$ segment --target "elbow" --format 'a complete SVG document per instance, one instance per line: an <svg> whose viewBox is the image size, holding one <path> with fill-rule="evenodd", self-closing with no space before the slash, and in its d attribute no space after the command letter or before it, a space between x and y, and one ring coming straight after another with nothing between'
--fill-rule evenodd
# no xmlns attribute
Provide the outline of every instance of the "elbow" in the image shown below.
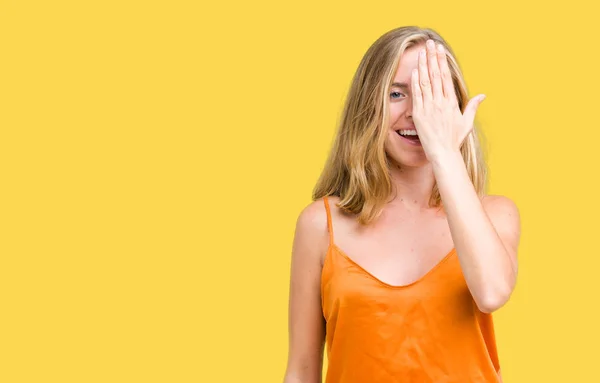
<svg viewBox="0 0 600 383"><path fill-rule="evenodd" d="M478 310L484 313L490 314L496 311L502 307L507 303L510 298L511 294L511 289L507 286L505 287L496 289L495 291L484 294L482 296L475 300Z"/></svg>
<svg viewBox="0 0 600 383"><path fill-rule="evenodd" d="M286 373L284 377L283 383L314 383L321 382L321 377L313 378L292 373Z"/></svg>
<svg viewBox="0 0 600 383"><path fill-rule="evenodd" d="M322 364L318 363L309 363L312 361L302 360L289 360L285 373L283 383L314 383L321 382L322 378Z"/></svg>

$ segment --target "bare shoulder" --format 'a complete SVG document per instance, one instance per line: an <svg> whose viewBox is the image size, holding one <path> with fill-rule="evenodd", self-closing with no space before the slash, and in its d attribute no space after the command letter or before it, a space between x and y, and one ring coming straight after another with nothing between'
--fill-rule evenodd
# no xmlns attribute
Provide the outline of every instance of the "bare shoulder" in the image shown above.
<svg viewBox="0 0 600 383"><path fill-rule="evenodd" d="M506 196L500 195L486 195L482 200L483 207L489 215L492 215L496 218L502 218L514 221L518 221L520 219L520 215L519 210L516 204L513 200Z"/></svg>
<svg viewBox="0 0 600 383"><path fill-rule="evenodd" d="M486 195L482 200L482 204L497 232L509 246L515 250L518 246L521 230L521 221L519 209L514 201L507 196L497 195Z"/></svg>
<svg viewBox="0 0 600 383"><path fill-rule="evenodd" d="M299 250L298 254L305 254L305 256L316 257L322 261L329 242L329 236L327 222L327 215L323 199L319 199L310 203L302 209L297 218L295 232L294 247ZM329 201L331 207L333 202L330 196Z"/></svg>
<svg viewBox="0 0 600 383"><path fill-rule="evenodd" d="M298 228L308 233L315 234L318 236L321 234L326 234L327 228L327 215L323 199L322 198L308 204L308 205L303 208L298 216L296 224ZM331 196L329 199L330 204L332 203Z"/></svg>

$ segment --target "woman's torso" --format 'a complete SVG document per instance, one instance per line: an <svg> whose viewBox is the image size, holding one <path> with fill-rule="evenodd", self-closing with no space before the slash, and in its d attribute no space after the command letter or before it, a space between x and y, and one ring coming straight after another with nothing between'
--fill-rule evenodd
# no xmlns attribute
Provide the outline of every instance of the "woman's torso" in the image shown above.
<svg viewBox="0 0 600 383"><path fill-rule="evenodd" d="M463 276L444 213L430 209L418 211L402 203L389 207L372 226L363 229L356 221L340 212L335 205L337 197L330 197L323 200L328 210L329 247L323 263L321 291L323 311L327 324L328 383L373 382L497 382L498 363L491 316L479 312L474 304Z"/></svg>

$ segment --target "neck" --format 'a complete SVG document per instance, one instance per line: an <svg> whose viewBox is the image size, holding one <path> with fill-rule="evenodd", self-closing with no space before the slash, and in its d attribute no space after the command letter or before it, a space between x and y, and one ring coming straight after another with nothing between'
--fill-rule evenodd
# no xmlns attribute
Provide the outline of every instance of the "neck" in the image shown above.
<svg viewBox="0 0 600 383"><path fill-rule="evenodd" d="M400 204L410 210L417 210L428 209L432 190L435 180L431 164L419 167L410 167L400 166L392 164L390 171L393 187L393 198L390 202L391 206Z"/></svg>

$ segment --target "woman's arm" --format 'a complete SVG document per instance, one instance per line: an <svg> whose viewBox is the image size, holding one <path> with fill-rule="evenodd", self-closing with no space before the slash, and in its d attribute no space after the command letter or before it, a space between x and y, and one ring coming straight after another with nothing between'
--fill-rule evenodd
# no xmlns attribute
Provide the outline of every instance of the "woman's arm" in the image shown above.
<svg viewBox="0 0 600 383"><path fill-rule="evenodd" d="M452 236L466 282L479 309L483 312L491 313L501 307L507 302L515 287L518 267L517 254L520 236L520 219L517 207L510 199L502 196L486 196L482 201L477 195L467 173L461 154L457 152L436 159L433 163L435 176L447 216Z"/></svg>
<svg viewBox="0 0 600 383"><path fill-rule="evenodd" d="M517 250L520 234L520 218L515 204L508 198L497 196L481 201L474 188L460 152L460 145L474 127L475 114L484 97L481 95L470 99L462 112L459 106L444 47L428 40L426 49L419 53L418 66L412 73L413 117L418 135L426 155L432 164L435 177L448 219L451 233L467 285L479 309L488 313L495 311L507 302L515 286L517 273Z"/></svg>
<svg viewBox="0 0 600 383"><path fill-rule="evenodd" d="M325 332L324 318L322 313L320 284L323 254L328 244L326 213L322 201L318 200L307 206L300 214L297 220L292 252L289 309L289 342L288 361L285 375L284 383L321 383Z"/></svg>

